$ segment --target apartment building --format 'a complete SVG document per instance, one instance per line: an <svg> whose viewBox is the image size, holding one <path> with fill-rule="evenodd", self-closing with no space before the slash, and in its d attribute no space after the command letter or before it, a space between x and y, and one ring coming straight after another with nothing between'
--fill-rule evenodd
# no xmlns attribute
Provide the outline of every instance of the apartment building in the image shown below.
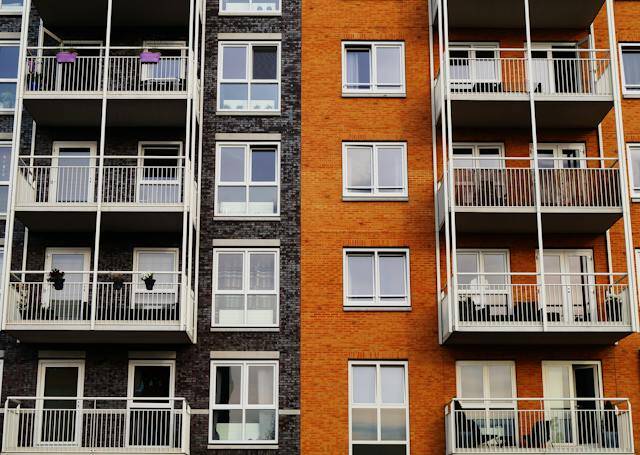
<svg viewBox="0 0 640 455"><path fill-rule="evenodd" d="M640 154L634 106L638 80L638 1L493 1L435 0L426 2L307 2L303 5L302 266L302 448L304 453L394 454L431 453L635 453L639 431L631 410L639 404L637 287L634 272L639 220L633 197Z"/></svg>
<svg viewBox="0 0 640 455"><path fill-rule="evenodd" d="M1 347L3 420L2 453L194 453L299 453L299 259L300 11L298 2L273 0L173 0L25 1L1 0L0 21L17 45L14 74L1 48L0 105L13 108L9 82L13 83L16 116L13 152L3 168L9 181Z"/></svg>

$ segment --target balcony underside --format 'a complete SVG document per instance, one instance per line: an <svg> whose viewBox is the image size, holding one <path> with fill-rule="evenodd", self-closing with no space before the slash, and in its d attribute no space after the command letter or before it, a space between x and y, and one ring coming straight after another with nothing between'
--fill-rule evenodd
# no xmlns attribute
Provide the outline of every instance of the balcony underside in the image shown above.
<svg viewBox="0 0 640 455"><path fill-rule="evenodd" d="M125 127L129 126L146 127L179 127L184 125L186 121L186 101L184 96L174 97L170 94L164 94L154 98L144 95L145 97L136 99L132 98L110 98L107 105L107 127ZM98 96L88 97L81 96L73 97L34 96L24 98L24 105L37 123L44 126L63 127L97 127L101 124L102 101Z"/></svg>
<svg viewBox="0 0 640 455"><path fill-rule="evenodd" d="M547 331L543 332L541 327L519 327L497 329L487 328L463 328L459 330L454 330L443 342L449 345L459 344L482 345L604 345L611 345L633 333L632 327L601 328L594 329L575 327L548 327Z"/></svg>
<svg viewBox="0 0 640 455"><path fill-rule="evenodd" d="M480 2L476 0L448 0L449 24L450 28L524 28L525 23L524 10L524 3L510 0L489 0ZM531 20L532 28L543 29L548 28L571 29L584 29L588 28L602 8L605 0L530 0Z"/></svg>
<svg viewBox="0 0 640 455"><path fill-rule="evenodd" d="M69 324L65 325L63 321L55 321L55 330L52 329L52 324L30 324L28 329L23 324L6 324L6 333L25 343L46 343L119 344L185 344L192 343L191 338L186 330L180 330L179 324L162 326L158 324L154 326L150 324L125 327L113 324L107 325L96 324L96 330L90 330L90 325Z"/></svg>
<svg viewBox="0 0 640 455"><path fill-rule="evenodd" d="M497 128L501 127L510 128L528 128L531 124L530 106L526 95L494 95L491 99L487 96L459 95L453 94L452 99L452 122L454 127ZM613 97L601 96L565 97L554 96L536 100L536 118L538 128L596 128L613 107Z"/></svg>
<svg viewBox="0 0 640 455"><path fill-rule="evenodd" d="M119 209L112 209L103 206L101 225L102 231L121 232L178 232L182 230L183 222L183 205L157 208L142 208L138 207L127 210ZM42 208L29 210L17 209L16 216L23 224L35 232L95 232L96 218L95 207L78 208L68 207L66 208Z"/></svg>

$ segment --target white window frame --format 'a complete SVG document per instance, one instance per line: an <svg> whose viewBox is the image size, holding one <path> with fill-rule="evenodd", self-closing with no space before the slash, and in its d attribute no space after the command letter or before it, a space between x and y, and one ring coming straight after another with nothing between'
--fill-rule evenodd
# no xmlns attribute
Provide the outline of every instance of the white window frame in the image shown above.
<svg viewBox="0 0 640 455"><path fill-rule="evenodd" d="M215 328L279 328L280 318L280 252L279 248L217 248L213 250L213 284L211 322L211 326ZM274 283L274 291L252 291L249 289L250 283L250 269L249 256L252 254L271 254L275 256ZM218 290L218 272L219 256L228 253L243 254L243 271L242 276L243 286L243 290ZM229 325L225 324L216 324L215 318L216 302L216 294L232 295L231 294L244 296L244 324ZM247 307L249 295L274 295L276 298L276 316L274 324L269 324L251 325L246 323L246 317L248 313Z"/></svg>
<svg viewBox="0 0 640 455"><path fill-rule="evenodd" d="M342 41L342 95L353 97L381 96L402 97L406 97L406 66L405 45L405 41ZM401 54L401 87L397 89L389 88L382 88L378 87L377 78L377 56L376 49L381 47L387 47L400 48ZM368 89L348 88L347 63L347 48L369 48L371 57L370 66L370 86Z"/></svg>
<svg viewBox="0 0 640 455"><path fill-rule="evenodd" d="M640 97L640 83L633 87L628 87L627 85L624 67L623 53L625 48L633 48L637 49L637 53L640 54L640 42L624 42L624 43L618 43L620 65L622 92L624 97L628 97L631 98L636 97Z"/></svg>
<svg viewBox="0 0 640 455"><path fill-rule="evenodd" d="M281 159L280 142L265 142L250 141L246 142L220 142L216 144L216 155L214 201L214 218L246 218L251 219L256 218L265 219L276 218L280 217L281 209ZM276 153L275 172L275 182L252 182L251 169L251 152L253 147L258 148L274 148ZM222 170L221 161L221 152L223 147L243 147L245 151L244 162L244 181L240 182L221 182L221 175ZM272 187L276 185L277 203L277 209L276 213L268 214L255 214L249 213L249 198L250 188L255 187ZM219 186L230 187L242 187L246 189L245 196L245 214L230 214L220 213L220 205L218 201Z"/></svg>
<svg viewBox="0 0 640 455"><path fill-rule="evenodd" d="M17 75L18 68L16 68L16 78L0 78L0 83L11 83L15 85L15 96L16 98L15 103L18 103L17 95L18 89L18 73ZM20 41L10 40L0 40L0 47L17 47L20 51ZM22 8L7 8L2 6L2 0L0 0L0 17L6 11L14 11L17 13L22 11ZM14 103L14 108L0 108L0 114L14 113L16 107ZM18 64L21 57L21 53L19 53Z"/></svg>
<svg viewBox="0 0 640 455"><path fill-rule="evenodd" d="M8 214L10 201L8 199L8 189L11 182L9 174L7 180L0 180L0 187L7 187L7 210L4 212L0 211L0 219L3 219ZM0 141L0 148L10 148L9 165L10 169L12 165L12 160L13 150L12 141Z"/></svg>
<svg viewBox="0 0 640 455"><path fill-rule="evenodd" d="M563 161L577 161L579 165L579 168L586 168L587 164L585 159L586 155L586 147L585 143L566 143L555 142L551 143L538 143L537 145L539 154L541 149L553 149L553 158L549 157L542 157L538 156L538 161L543 160L554 160L554 169L569 169L561 166ZM562 155L563 150L576 150L580 153L574 158L567 158ZM533 167L533 144L530 144L529 147L532 160L531 167Z"/></svg>
<svg viewBox="0 0 640 455"><path fill-rule="evenodd" d="M629 179L630 183L630 190L632 198L634 198L634 202L640 200L640 186L634 187L633 160L633 155L637 155L637 158L640 163L640 143L627 143L626 147L627 153ZM640 181L640 174L638 177Z"/></svg>
<svg viewBox="0 0 640 455"><path fill-rule="evenodd" d="M137 183L136 192L136 202L140 203L140 196L141 194L140 187L146 184L156 187L173 185L177 186L178 190L179 199L184 200L182 193L182 182L184 165L185 159L183 155L183 143L179 141L140 141L138 144L138 174L136 179ZM154 148L176 148L176 161L177 165L176 174L176 179L172 180L145 180L144 165L146 155L148 150L152 150ZM154 156L152 152L150 155Z"/></svg>
<svg viewBox="0 0 640 455"><path fill-rule="evenodd" d="M180 66L180 75L179 79L171 78L161 78L153 77L151 70L154 64L141 64L141 81L173 81L184 80L186 77L186 69L187 41L162 41L150 40L148 41L143 41L143 47L145 51L156 48L165 49L174 47L180 50L181 65Z"/></svg>
<svg viewBox="0 0 640 455"><path fill-rule="evenodd" d="M43 275L43 302L50 306L50 287L48 281L48 272L52 270L52 256L55 254L63 254L84 255L84 271L70 271L60 270L63 272L84 272L82 282L83 286L82 291L82 305L86 304L89 308L90 302L88 302L90 282L89 272L91 271L91 258L92 250L88 247L47 247L45 250L45 269Z"/></svg>
<svg viewBox="0 0 640 455"><path fill-rule="evenodd" d="M456 148L472 148L472 154L467 158L462 158L461 154L460 156L462 160L473 160L473 167L470 169L475 169L482 168L481 163L483 159L480 154L480 151L484 149L498 149L499 153L494 159L499 160L499 167L496 169L501 169L505 168L505 147L504 143L482 142L454 142L452 146L453 150L454 169L465 169L463 168L456 168L455 163L456 158L455 151ZM487 157L486 160L493 159Z"/></svg>
<svg viewBox="0 0 640 455"><path fill-rule="evenodd" d="M465 79L457 79L451 78L451 82L455 84L455 88L462 89L470 88L477 83L502 83L502 63L500 55L500 42L451 42L449 46L452 51L468 51L469 78ZM476 51L494 51L495 59L496 78L492 79L479 79L477 76L477 66Z"/></svg>
<svg viewBox="0 0 640 455"><path fill-rule="evenodd" d="M132 291L131 302L131 308L141 307L144 308L157 308L158 305L153 303L138 303L136 300L136 294L153 294L160 291L154 290L147 290L141 279L142 274L149 272L159 272L156 270L139 270L139 253L170 253L174 255L173 289L172 289L176 296L176 300L180 298L179 291L179 286L184 286L185 284L181 279L180 267L179 248L165 248L137 247L133 249L133 267L131 293ZM167 293L167 290L163 290L162 293Z"/></svg>
<svg viewBox="0 0 640 455"><path fill-rule="evenodd" d="M278 16L282 15L282 2L287 0L279 0L279 6L276 10L270 11L257 11L251 7L256 3L260 3L260 0L246 0L246 2L250 4L249 9L243 10L231 11L223 9L223 0L220 0L219 5L219 10L218 14L222 16Z"/></svg>
<svg viewBox="0 0 640 455"><path fill-rule="evenodd" d="M170 401L175 397L175 381L176 367L175 360L129 360L128 369L127 395L128 403L128 407L133 408L147 408L152 407L165 408L167 407L172 408L174 404ZM138 366L153 366L168 367L170 371L169 396L165 398L169 399L169 403L145 402L141 400L136 404L133 391L135 376L135 368ZM161 399L166 397L157 397Z"/></svg>
<svg viewBox="0 0 640 455"><path fill-rule="evenodd" d="M410 250L407 248L343 248L343 304L345 308L383 309L392 308L407 309L411 308L410 269ZM380 293L379 256L389 254L404 255L405 261L405 297L397 296L397 302L404 297L405 303L385 303L382 299ZM349 296L349 279L348 260L350 255L356 255L358 254L368 254L373 255L374 273L373 280L374 292L371 298L361 303L358 303L351 299L360 297L365 298L370 296ZM396 297L395 295L388 298Z"/></svg>
<svg viewBox="0 0 640 455"><path fill-rule="evenodd" d="M406 200L408 197L408 175L407 142L343 142L343 198L347 200ZM403 186L401 192L393 193L381 192L378 182L379 178L378 171L378 153L381 148L386 148L389 147L401 147L402 153ZM371 193L367 194L356 192L351 192L348 183L348 174L349 150L353 148L364 148L371 149L372 158L371 163L372 167L370 171L372 180Z"/></svg>
<svg viewBox="0 0 640 455"><path fill-rule="evenodd" d="M477 397L478 401L474 401L476 397L469 399L464 399L470 401L461 401L460 404L462 408L478 407L476 403L481 403L480 407L488 409L515 409L517 405L517 394L516 369L514 361L470 361L462 360L464 361L456 361L456 393L458 398L462 398L462 367L467 366L481 366L483 376L482 380L483 390L483 397ZM512 397L491 397L489 369L492 366L509 366L511 374ZM492 403L495 399L496 403Z"/></svg>
<svg viewBox="0 0 640 455"><path fill-rule="evenodd" d="M406 444L406 455L410 455L410 435L409 382L408 361L366 361L349 361L348 369L349 397L349 454L353 454L353 445L383 445L387 444L394 445ZM405 390L404 399L404 404L383 404L381 398L381 387L380 372L381 368L386 366L402 366L404 369L404 386ZM353 398L354 387L353 376L353 367L363 366L376 367L376 404L366 404L354 403ZM406 433L406 438L404 442L395 440L389 441L381 440L380 437L381 426L380 411L385 408L396 409L402 408L406 410L406 419L405 423ZM352 433L352 420L353 408L361 408L377 409L377 424L378 440L354 441Z"/></svg>
<svg viewBox="0 0 640 455"><path fill-rule="evenodd" d="M512 296L511 293L511 271L510 267L511 263L509 249L497 249L485 248L479 249L475 248L458 248L456 252L456 257L460 254L474 255L476 259L478 282L476 285L481 287L476 291L458 289L458 294L462 296L480 296L479 300L475 305L482 308L488 306L484 298L485 290L489 285L484 278L484 255L488 254L493 255L503 255L505 263L505 285L493 285L497 287L504 286L504 291L492 290L489 292L491 296L502 294L506 295L507 312L511 311ZM461 273L456 270L456 274Z"/></svg>
<svg viewBox="0 0 640 455"><path fill-rule="evenodd" d="M209 444L218 445L255 445L257 449L262 445L270 445L277 444L279 439L279 361L275 360L212 360L210 363L210 387L208 437ZM234 441L226 440L215 440L212 438L213 422L213 412L216 410L233 410L243 410L242 432L245 433L246 411L254 409L263 410L274 410L275 418L275 439L271 440L238 440ZM264 405L260 404L248 405L248 395L249 389L248 372L250 366L266 366L273 367L274 375L273 392L274 390L273 403L270 405ZM220 367L235 366L241 366L241 393L240 404L220 405L215 405L216 381L216 367Z"/></svg>
<svg viewBox="0 0 640 455"><path fill-rule="evenodd" d="M22 14L24 7L24 0L22 1L22 5L16 6L5 6L3 0L0 0L0 15L4 14L5 15L17 15Z"/></svg>
<svg viewBox="0 0 640 455"><path fill-rule="evenodd" d="M282 64L281 41L264 40L266 41L254 40L256 41L219 41L218 46L217 92L217 112L226 113L280 113L282 108ZM253 46L258 47L276 47L277 71L277 78L272 80L266 79L253 80ZM246 77L243 79L235 79L223 80L223 71L224 65L223 56L225 47L242 47L246 48L246 64L245 73ZM247 84L248 98L247 102L249 107L247 109L225 108L221 105L221 85L224 83ZM254 109L250 108L252 102L251 89L251 84L277 84L278 90L277 99L278 109Z"/></svg>
<svg viewBox="0 0 640 455"><path fill-rule="evenodd" d="M49 177L49 190L48 199L50 204L70 205L91 204L95 204L95 181L97 169L96 161L97 157L97 143L94 141L55 141L52 148L51 169ZM89 158L87 188L87 201L83 202L58 202L58 184L60 149L85 149L89 150L88 160Z"/></svg>

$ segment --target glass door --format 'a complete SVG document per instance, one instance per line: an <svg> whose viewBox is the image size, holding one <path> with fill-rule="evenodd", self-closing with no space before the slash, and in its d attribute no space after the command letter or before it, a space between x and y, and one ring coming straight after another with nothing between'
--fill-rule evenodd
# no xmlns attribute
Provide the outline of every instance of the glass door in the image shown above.
<svg viewBox="0 0 640 455"><path fill-rule="evenodd" d="M137 197L137 202L143 204L175 204L181 202L181 157L181 145L161 144L154 145L150 144L145 144L141 146L139 163Z"/></svg>
<svg viewBox="0 0 640 455"><path fill-rule="evenodd" d="M69 143L65 144L54 144L49 190L49 202L74 204L94 202L94 194L95 174L94 157L96 147L95 143L86 144L76 143Z"/></svg>
<svg viewBox="0 0 640 455"><path fill-rule="evenodd" d="M178 250L142 249L136 249L134 253L134 287L133 306L138 309L147 310L155 310L149 316L155 319L174 319L178 318L177 309L179 292L178 288L179 278L177 273L178 263Z"/></svg>
<svg viewBox="0 0 640 455"><path fill-rule="evenodd" d="M46 320L85 320L89 318L89 285L90 249L58 248L53 249L49 248L46 252L45 263L45 272L43 288L43 313L47 315ZM65 273L61 282L49 281L50 273L53 269Z"/></svg>

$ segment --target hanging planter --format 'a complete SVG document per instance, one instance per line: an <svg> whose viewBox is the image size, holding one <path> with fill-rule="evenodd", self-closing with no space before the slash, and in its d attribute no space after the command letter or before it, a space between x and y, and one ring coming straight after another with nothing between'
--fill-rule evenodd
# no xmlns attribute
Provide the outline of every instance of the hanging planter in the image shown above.
<svg viewBox="0 0 640 455"><path fill-rule="evenodd" d="M161 56L161 52L143 51L140 55L140 62L143 64L155 64L159 63Z"/></svg>
<svg viewBox="0 0 640 455"><path fill-rule="evenodd" d="M153 273L145 273L141 278L142 280L145 284L147 290L152 291L156 282Z"/></svg>
<svg viewBox="0 0 640 455"><path fill-rule="evenodd" d="M64 277L65 273L57 269L53 269L49 272L49 276L47 281L53 284L54 289L59 291L63 290L65 281Z"/></svg>
<svg viewBox="0 0 640 455"><path fill-rule="evenodd" d="M72 50L67 50L69 51L61 51L56 54L56 59L57 63L65 64L66 63L75 63L78 53Z"/></svg>
<svg viewBox="0 0 640 455"><path fill-rule="evenodd" d="M125 278L122 274L112 274L111 276L111 280L113 284L113 289L117 291L121 290L124 288L124 284Z"/></svg>

